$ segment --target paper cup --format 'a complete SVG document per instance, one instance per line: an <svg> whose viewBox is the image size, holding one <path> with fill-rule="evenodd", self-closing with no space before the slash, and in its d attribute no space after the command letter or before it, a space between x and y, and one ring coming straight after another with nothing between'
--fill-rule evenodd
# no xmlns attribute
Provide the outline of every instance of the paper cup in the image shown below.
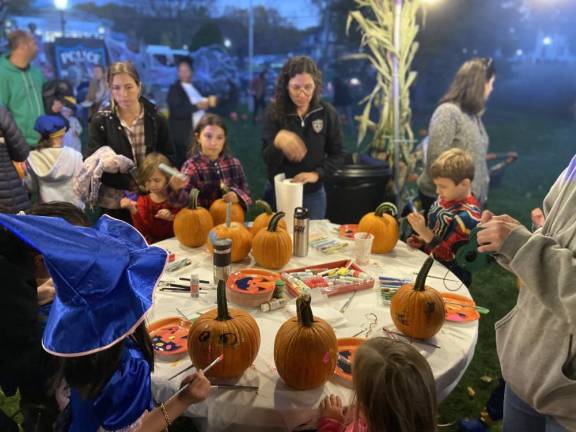
<svg viewBox="0 0 576 432"><path fill-rule="evenodd" d="M369 257L371 252L372 244L374 239L374 235L369 233L363 232L357 232L354 236L354 241L355 257L357 265L365 265L369 263Z"/></svg>

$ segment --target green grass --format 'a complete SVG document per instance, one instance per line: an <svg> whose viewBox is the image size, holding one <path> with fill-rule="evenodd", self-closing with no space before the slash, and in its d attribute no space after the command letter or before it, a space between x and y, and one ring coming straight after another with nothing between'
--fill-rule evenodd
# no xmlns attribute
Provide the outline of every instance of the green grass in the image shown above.
<svg viewBox="0 0 576 432"><path fill-rule="evenodd" d="M515 150L520 154L519 160L507 169L501 186L490 191L489 208L496 213L507 213L529 225L529 213L531 209L540 205L548 189L574 153L572 145L576 130L576 123L544 115L528 114L517 114L491 109L485 120L491 140L491 151L497 152ZM478 415L500 375L500 370L495 347L494 323L513 307L516 297L515 277L494 264L488 269L474 275L471 291L477 303L490 309L490 314L482 316L480 321L479 336L474 359L457 388L440 406L440 423L450 423L464 416L473 417ZM261 158L260 126L253 126L248 122L230 123L229 128L230 146L233 153L242 161L254 199L262 196L266 179L266 170ZM7 399L0 394L0 407L11 414L17 411L17 398ZM179 431L191 430L189 421L182 419L170 430ZM479 378L484 375L488 375L496 379L490 384L485 384ZM471 399L468 395L467 387L472 387L477 395ZM347 137L346 147L352 150L352 137ZM453 431L457 429L448 427L442 430Z"/></svg>

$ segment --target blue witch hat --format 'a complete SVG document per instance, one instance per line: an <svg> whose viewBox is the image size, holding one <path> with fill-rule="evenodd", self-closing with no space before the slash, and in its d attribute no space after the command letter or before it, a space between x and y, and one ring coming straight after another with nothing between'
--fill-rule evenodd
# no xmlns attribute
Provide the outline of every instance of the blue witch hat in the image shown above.
<svg viewBox="0 0 576 432"><path fill-rule="evenodd" d="M162 248L148 246L139 232L127 223L103 215L92 228L75 226L60 218L26 215L14 215L0 214L0 224L42 255L55 286L56 294L47 322L42 341L45 350L55 355L66 357L86 355L106 349L131 334L143 320L152 303L153 292L166 263L167 253Z"/></svg>

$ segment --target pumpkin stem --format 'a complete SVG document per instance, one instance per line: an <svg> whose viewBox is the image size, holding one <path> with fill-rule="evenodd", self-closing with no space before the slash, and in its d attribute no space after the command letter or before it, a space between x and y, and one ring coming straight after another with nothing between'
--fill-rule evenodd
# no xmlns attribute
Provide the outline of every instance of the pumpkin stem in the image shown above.
<svg viewBox="0 0 576 432"><path fill-rule="evenodd" d="M231 214L232 202L228 201L226 205L226 220L225 222L227 227L229 228L231 224Z"/></svg>
<svg viewBox="0 0 576 432"><path fill-rule="evenodd" d="M277 212L271 219L268 226L268 231L272 232L276 232L278 224L281 219L285 216L285 212Z"/></svg>
<svg viewBox="0 0 576 432"><path fill-rule="evenodd" d="M258 208L262 208L267 215L271 215L273 213L272 210L271 206L265 201L263 200L257 200L255 203L256 207Z"/></svg>
<svg viewBox="0 0 576 432"><path fill-rule="evenodd" d="M193 210L197 209L198 206L197 201L198 203L199 190L195 188L194 188L190 190L189 199L189 203L188 208Z"/></svg>
<svg viewBox="0 0 576 432"><path fill-rule="evenodd" d="M423 265L418 274L414 286L414 291L425 291L425 285L426 279L431 268L434 262L434 258L431 256L429 256Z"/></svg>
<svg viewBox="0 0 576 432"><path fill-rule="evenodd" d="M398 211L396 206L392 203L388 202L383 202L385 203L382 203L377 207L375 211L375 215L381 217L385 213L390 214L390 215L395 217L397 215Z"/></svg>
<svg viewBox="0 0 576 432"><path fill-rule="evenodd" d="M220 321L224 321L231 320L231 318L228 311L226 295L226 289L225 282L219 279L217 289L217 309L218 313L216 319L216 320Z"/></svg>
<svg viewBox="0 0 576 432"><path fill-rule="evenodd" d="M299 296L296 303L297 309L297 317L298 321L302 326L307 327L311 327L314 321L313 314L311 308L311 299L310 295L306 295Z"/></svg>

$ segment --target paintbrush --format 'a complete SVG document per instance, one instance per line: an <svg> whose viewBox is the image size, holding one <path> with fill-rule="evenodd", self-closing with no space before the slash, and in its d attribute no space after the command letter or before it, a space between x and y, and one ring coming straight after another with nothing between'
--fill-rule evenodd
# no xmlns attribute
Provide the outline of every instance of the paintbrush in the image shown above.
<svg viewBox="0 0 576 432"><path fill-rule="evenodd" d="M219 357L218 357L204 369L200 370L205 373L222 360L224 356L222 353ZM169 381L194 367L194 365L190 365L190 366L182 370L176 374L169 378Z"/></svg>

